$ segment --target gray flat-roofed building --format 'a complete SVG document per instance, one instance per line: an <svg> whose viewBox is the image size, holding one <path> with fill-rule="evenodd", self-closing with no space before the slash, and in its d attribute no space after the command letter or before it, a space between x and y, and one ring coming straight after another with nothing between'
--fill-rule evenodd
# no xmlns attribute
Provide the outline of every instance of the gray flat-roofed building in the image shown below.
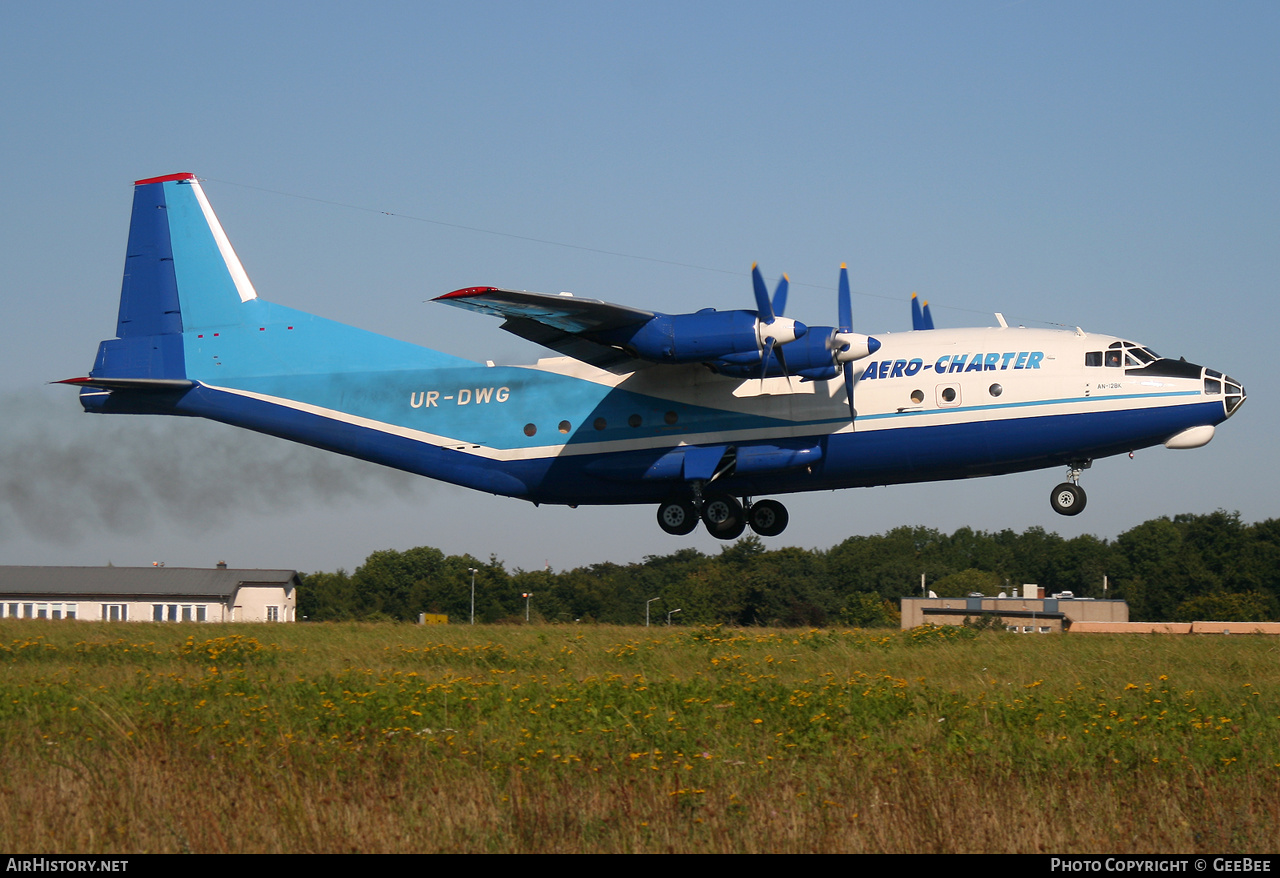
<svg viewBox="0 0 1280 878"><path fill-rule="evenodd" d="M1100 600L1070 597L1041 598L1031 597L991 597L974 595L967 597L945 598L931 597L927 598L905 597L901 599L901 628L906 629L928 623L939 625L961 625L966 618L975 622L987 617L997 617L1006 628L1024 633L1053 633L1069 630L1073 622L1128 622L1128 604L1122 600Z"/></svg>
<svg viewBox="0 0 1280 878"><path fill-rule="evenodd" d="M295 622L299 577L296 571L217 568L123 567L36 567L0 566L0 618L78 619L99 621Z"/></svg>

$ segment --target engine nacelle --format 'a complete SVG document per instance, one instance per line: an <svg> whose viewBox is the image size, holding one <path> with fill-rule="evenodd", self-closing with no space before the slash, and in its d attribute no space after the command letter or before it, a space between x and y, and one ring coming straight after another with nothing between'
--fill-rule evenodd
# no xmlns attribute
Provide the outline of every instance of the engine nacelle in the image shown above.
<svg viewBox="0 0 1280 878"><path fill-rule="evenodd" d="M595 332L593 336L604 343L617 345L638 358L660 363L716 362L726 357L759 361L759 353L765 340L771 338L778 344L788 344L805 336L807 329L801 322L779 317L767 324L760 321L754 311L718 311L708 309L691 314L673 315L658 314L639 327Z"/></svg>

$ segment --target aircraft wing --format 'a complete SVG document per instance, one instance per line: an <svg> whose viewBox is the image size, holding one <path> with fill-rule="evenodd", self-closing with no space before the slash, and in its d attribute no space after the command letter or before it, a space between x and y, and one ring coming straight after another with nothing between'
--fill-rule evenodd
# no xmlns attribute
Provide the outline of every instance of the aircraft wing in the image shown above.
<svg viewBox="0 0 1280 878"><path fill-rule="evenodd" d="M629 355L616 346L597 340L596 334L643 325L655 317L654 312L574 296L505 290L489 287L473 287L459 290L437 297L435 301L506 319L501 328L566 356L612 371L630 371L653 364Z"/></svg>

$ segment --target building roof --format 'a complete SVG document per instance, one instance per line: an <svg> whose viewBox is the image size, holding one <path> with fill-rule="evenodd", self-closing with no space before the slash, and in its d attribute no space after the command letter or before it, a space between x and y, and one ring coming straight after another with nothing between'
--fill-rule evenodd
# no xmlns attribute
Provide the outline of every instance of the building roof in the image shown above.
<svg viewBox="0 0 1280 878"><path fill-rule="evenodd" d="M216 568L122 567L64 567L0 566L0 597L15 596L171 596L231 598L241 586L281 587L287 591L301 583L296 571Z"/></svg>

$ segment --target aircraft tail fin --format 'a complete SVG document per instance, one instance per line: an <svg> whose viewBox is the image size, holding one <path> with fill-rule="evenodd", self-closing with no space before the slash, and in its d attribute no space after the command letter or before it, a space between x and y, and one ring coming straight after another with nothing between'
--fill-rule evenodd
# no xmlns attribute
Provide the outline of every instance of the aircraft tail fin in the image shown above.
<svg viewBox="0 0 1280 878"><path fill-rule="evenodd" d="M174 380L186 378L182 332L237 325L245 320L240 306L258 296L194 174L180 173L136 181L115 339L102 343L91 375L98 377Z"/></svg>

